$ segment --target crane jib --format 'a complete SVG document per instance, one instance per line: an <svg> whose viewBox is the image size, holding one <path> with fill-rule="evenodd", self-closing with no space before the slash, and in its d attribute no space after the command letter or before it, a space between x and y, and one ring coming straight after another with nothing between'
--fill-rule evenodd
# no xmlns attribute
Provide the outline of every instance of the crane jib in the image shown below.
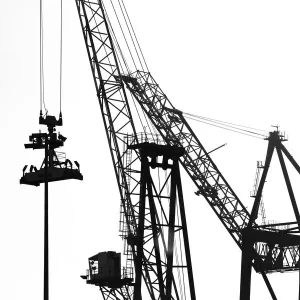
<svg viewBox="0 0 300 300"><path fill-rule="evenodd" d="M125 84L164 139L167 144L174 145L178 145L184 147L186 151L185 155L180 159L181 164L197 187L196 195L203 195L227 230L241 249L242 247L242 233L244 228L246 228L250 220L250 214L239 199L216 166L187 122L180 110L175 109L149 72L138 71L122 77ZM299 268L298 264L299 258L299 251L297 246L287 246L283 247L276 246L273 251L274 259L274 264L270 265L265 271L270 272L274 272L291 271ZM258 257L265 258L269 252L267 244L256 243L255 247ZM275 261L282 255L286 257L285 264L278 266ZM254 265L255 270L261 273L261 269Z"/></svg>

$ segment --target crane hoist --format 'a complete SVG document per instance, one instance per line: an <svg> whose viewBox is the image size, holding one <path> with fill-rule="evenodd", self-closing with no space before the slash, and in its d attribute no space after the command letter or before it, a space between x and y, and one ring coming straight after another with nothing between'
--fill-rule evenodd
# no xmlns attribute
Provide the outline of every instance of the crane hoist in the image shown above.
<svg viewBox="0 0 300 300"><path fill-rule="evenodd" d="M124 63L120 45L112 27L104 1L75 0L92 73L108 141L121 199L120 233L125 242L124 253L127 257L125 267L121 271L120 254L113 252L101 252L89 258L89 268L87 274L81 277L89 283L100 287L104 299L141 299L142 279L149 299L196 299L188 239L178 163L179 162L196 186L196 195L204 197L237 245L243 250L243 267L248 278L243 277L241 281L241 299L250 299L250 283L252 266L262 275L273 299L276 297L266 274L272 272L281 272L299 270L299 243L297 237L286 236L285 242L281 244L279 236L288 233L275 226L261 227L255 223L261 199L263 184L268 168L264 169L252 212L248 211L226 180L188 123L182 112L175 108L147 69L130 71L124 72ZM299 173L300 168L283 145L279 130L269 133L269 147L284 152ZM137 120L132 103L138 104L142 113L149 122L147 129L138 130ZM297 221L294 225L299 229L298 213L294 201L293 205ZM245 242L250 236L255 236L249 243ZM266 160L270 163L270 149ZM170 199L178 199L175 204Z"/></svg>

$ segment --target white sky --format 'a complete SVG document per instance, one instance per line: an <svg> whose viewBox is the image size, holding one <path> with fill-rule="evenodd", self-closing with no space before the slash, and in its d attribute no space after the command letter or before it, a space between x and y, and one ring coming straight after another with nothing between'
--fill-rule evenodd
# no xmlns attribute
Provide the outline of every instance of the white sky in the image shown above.
<svg viewBox="0 0 300 300"><path fill-rule="evenodd" d="M150 71L174 105L183 111L267 130L277 124L290 136L286 146L300 163L299 121L300 43L299 1L246 1L220 0L200 1L154 0L150 1L124 0L146 58ZM118 237L119 197L81 30L74 1L64 1L63 98L64 125L61 131L68 139L63 150L70 159L80 161L84 182L73 181L50 184L50 299L99 299L100 293L97 288L87 285L79 276L85 273L88 257L102 251L122 251L122 243ZM23 299L40 300L42 296L43 238L43 187L20 186L19 182L24 164L40 164L42 154L23 149L29 135L39 130L39 0L1 2L0 35L0 99L2 138L1 158L0 267L0 299L12 300ZM187 177L183 175L183 182L197 295L198 299L238 299L241 253L206 202L194 194L195 188ZM251 208L252 202L249 196L253 183L257 160L264 160L267 142L227 132L197 123L190 123L208 151L224 143L229 144L211 156L245 205ZM50 114L58 115L59 109L59 0L45 0L45 49L46 105ZM273 219L285 221L290 220L290 206L284 188L282 175L275 177L276 166L266 188L265 201L268 215ZM279 299L297 299L298 274L276 274L270 276ZM253 299L271 299L260 275L253 274ZM295 189L300 176L293 176Z"/></svg>

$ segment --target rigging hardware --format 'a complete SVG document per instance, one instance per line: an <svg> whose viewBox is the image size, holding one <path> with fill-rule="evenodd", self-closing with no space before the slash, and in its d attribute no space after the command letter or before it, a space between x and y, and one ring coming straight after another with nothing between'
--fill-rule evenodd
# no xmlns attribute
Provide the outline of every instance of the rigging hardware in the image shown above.
<svg viewBox="0 0 300 300"><path fill-rule="evenodd" d="M23 175L20 180L20 183L28 185L38 186L43 182L45 186L44 222L44 300L49 300L49 241L48 218L49 220L48 211L48 182L72 179L82 180L84 178L80 172L79 162L75 161L74 163L77 168L73 168L72 162L68 159L60 160L61 155L55 153L55 149L63 146L66 138L60 134L56 134L56 126L62 126L62 117L61 112L58 120L53 116L48 115L45 117L42 116L42 112L40 112L39 124L46 125L48 129L48 133L34 133L28 137L31 143L25 144L25 149L44 149L45 153L44 161L39 169L31 165L30 169L26 173L27 165L23 168Z"/></svg>

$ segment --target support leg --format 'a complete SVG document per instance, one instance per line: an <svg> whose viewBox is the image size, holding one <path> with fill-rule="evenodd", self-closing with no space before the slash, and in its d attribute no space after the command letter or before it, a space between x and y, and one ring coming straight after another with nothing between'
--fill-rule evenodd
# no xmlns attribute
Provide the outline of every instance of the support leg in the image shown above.
<svg viewBox="0 0 300 300"><path fill-rule="evenodd" d="M242 252L241 274L240 291L240 300L250 300L251 287L251 283L252 263L252 253L251 248L244 245Z"/></svg>
<svg viewBox="0 0 300 300"><path fill-rule="evenodd" d="M45 194L44 215L44 300L48 300L49 298L49 242L48 244L49 239L48 226L48 144L46 141L45 150Z"/></svg>

